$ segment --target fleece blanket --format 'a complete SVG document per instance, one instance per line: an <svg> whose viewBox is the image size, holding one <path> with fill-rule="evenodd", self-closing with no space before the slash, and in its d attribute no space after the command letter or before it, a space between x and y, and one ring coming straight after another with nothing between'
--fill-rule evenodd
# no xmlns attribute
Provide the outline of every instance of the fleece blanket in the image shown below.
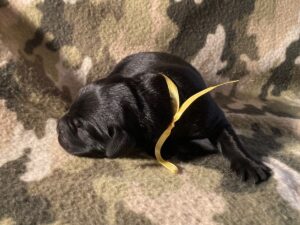
<svg viewBox="0 0 300 225"><path fill-rule="evenodd" d="M27 225L44 224L59 225L156 224L247 225L251 224L276 225L300 225L300 22L300 1L296 0L79 0L0 0L0 225ZM79 89L84 85L107 75L113 66L126 55L142 51L163 51L178 55L194 65L202 74L208 86L234 79L241 80L238 84L214 91L213 97L224 110L248 150L262 158L274 171L269 181L256 186L250 182L244 183L230 171L228 162L219 154L185 160L175 158L171 160L182 168L182 174L173 175L151 158L145 156L123 159L92 159L78 158L67 154L58 144L56 130L57 119L64 114Z"/></svg>

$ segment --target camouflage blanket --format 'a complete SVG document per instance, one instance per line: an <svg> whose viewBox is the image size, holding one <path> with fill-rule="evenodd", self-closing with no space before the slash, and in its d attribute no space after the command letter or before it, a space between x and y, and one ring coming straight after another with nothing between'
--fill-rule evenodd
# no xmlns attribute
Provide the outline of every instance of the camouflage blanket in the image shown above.
<svg viewBox="0 0 300 225"><path fill-rule="evenodd" d="M231 225L236 224L293 225L300 224L300 22L300 0L135 0L0 0L0 220L0 224L30 225L41 224L61 225L114 224L199 224L203 225L218 224ZM171 174L149 157L110 160L106 159L85 159L67 155L58 144L56 130L56 120L63 114L80 87L94 80L105 76L123 56L140 51L164 51L178 55L190 62L202 73L207 83L211 85L233 79L241 80L237 85L223 88L213 93L214 98L222 107L248 149L263 157L274 172L270 180L257 186L250 183L243 183L230 171L228 162L218 155L196 158L186 162L176 158L172 160L184 170L179 176Z"/></svg>

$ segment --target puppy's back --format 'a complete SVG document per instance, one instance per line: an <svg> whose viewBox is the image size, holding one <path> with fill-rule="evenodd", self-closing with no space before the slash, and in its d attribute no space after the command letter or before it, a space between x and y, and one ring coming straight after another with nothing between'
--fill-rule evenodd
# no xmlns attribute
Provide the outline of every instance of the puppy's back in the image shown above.
<svg viewBox="0 0 300 225"><path fill-rule="evenodd" d="M188 87L189 93L185 93L188 97L198 91L206 88L206 85L199 72L190 64L177 56L166 53L158 52L142 52L128 56L119 62L109 76L119 76L128 78L132 78L149 72L154 73L163 73L173 80L179 88L181 87L184 89L187 89L183 87Z"/></svg>

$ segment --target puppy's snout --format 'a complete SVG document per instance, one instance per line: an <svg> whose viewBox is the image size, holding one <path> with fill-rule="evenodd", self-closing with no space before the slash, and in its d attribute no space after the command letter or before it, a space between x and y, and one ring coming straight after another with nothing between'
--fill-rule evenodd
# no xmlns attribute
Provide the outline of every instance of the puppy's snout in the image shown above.
<svg viewBox="0 0 300 225"><path fill-rule="evenodd" d="M67 150L69 146L68 145L68 141L67 141L65 136L64 133L63 125L61 123L63 122L59 121L57 125L57 126L56 130L57 128L58 137L58 141L63 148Z"/></svg>
<svg viewBox="0 0 300 225"><path fill-rule="evenodd" d="M57 130L58 135L63 135L63 130L59 128Z"/></svg>
<svg viewBox="0 0 300 225"><path fill-rule="evenodd" d="M63 127L62 123L64 123L60 120L62 119L60 119L57 124L56 130L57 130L58 135L63 135L64 131L63 132Z"/></svg>
<svg viewBox="0 0 300 225"><path fill-rule="evenodd" d="M60 125L60 121L59 119L56 127L56 130L59 135L61 131Z"/></svg>

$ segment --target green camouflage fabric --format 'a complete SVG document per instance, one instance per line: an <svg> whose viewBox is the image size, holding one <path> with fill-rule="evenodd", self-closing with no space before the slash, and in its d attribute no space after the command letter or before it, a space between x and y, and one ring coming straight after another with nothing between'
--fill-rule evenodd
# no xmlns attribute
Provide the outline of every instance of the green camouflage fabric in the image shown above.
<svg viewBox="0 0 300 225"><path fill-rule="evenodd" d="M33 225L37 224L66 225L107 225L118 224L135 225L139 224L238 225L300 225L300 0L88 0L0 0L0 221L0 225ZM264 155L264 159L274 172L270 180L257 186L241 182L237 176L230 171L228 162L219 155L212 155L185 161L176 158L171 160L182 168L182 174L173 175L151 158L144 156L128 159L85 159L68 155L58 144L56 130L57 119L64 113L79 89L89 82L106 76L113 66L123 57L141 51L162 51L179 55L191 63L202 73L205 80L210 85L234 79L241 80L238 84L218 89L212 95L223 109L249 151Z"/></svg>

